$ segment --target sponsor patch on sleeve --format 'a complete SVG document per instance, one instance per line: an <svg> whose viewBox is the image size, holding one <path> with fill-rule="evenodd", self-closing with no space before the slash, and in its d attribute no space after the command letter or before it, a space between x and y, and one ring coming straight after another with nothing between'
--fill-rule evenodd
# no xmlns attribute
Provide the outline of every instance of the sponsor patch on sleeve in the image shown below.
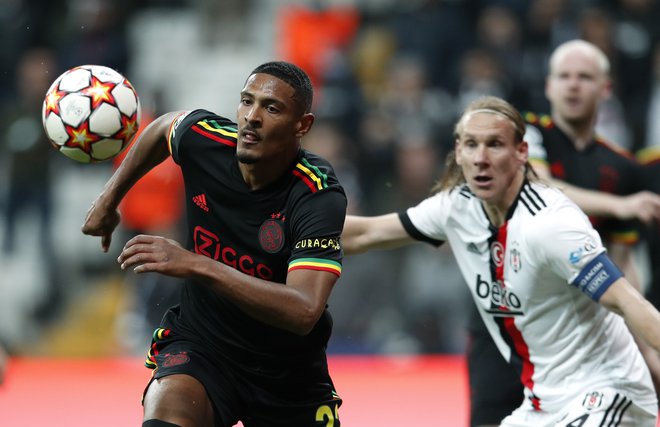
<svg viewBox="0 0 660 427"><path fill-rule="evenodd" d="M584 267L571 285L576 287L592 299L597 302L605 291L618 279L624 275L619 269L609 258L604 252L597 256Z"/></svg>
<svg viewBox="0 0 660 427"><path fill-rule="evenodd" d="M177 128L181 123L193 110L189 110L182 113L177 116L172 122L169 128L168 133L168 137L167 139L169 148L172 153L172 141L174 140Z"/></svg>

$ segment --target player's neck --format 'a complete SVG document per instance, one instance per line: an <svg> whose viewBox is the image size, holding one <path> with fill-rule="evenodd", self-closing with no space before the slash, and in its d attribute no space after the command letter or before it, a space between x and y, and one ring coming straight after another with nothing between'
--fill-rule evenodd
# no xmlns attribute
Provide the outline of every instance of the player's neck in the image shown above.
<svg viewBox="0 0 660 427"><path fill-rule="evenodd" d="M595 116L589 119L579 120L568 120L561 116L555 114L553 117L553 121L559 129L567 135L577 150L582 151L592 144L594 140Z"/></svg>
<svg viewBox="0 0 660 427"><path fill-rule="evenodd" d="M239 169L246 184L251 191L259 190L266 187L279 179L289 171L298 154L298 149L290 155L276 157L267 159L263 158L254 163L238 163Z"/></svg>
<svg viewBox="0 0 660 427"><path fill-rule="evenodd" d="M482 205L491 224L496 227L501 227L506 221L510 210L514 203L516 203L518 196L525 181L525 174L521 169L521 173L517 174L507 189L498 200L492 200L490 201L482 200Z"/></svg>

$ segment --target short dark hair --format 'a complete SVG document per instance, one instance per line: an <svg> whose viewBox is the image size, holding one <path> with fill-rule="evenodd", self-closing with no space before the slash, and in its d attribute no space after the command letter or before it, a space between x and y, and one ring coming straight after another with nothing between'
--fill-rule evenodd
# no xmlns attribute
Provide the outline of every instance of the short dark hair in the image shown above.
<svg viewBox="0 0 660 427"><path fill-rule="evenodd" d="M294 64L282 61L273 61L262 64L256 67L250 74L263 73L271 75L286 82L294 88L294 98L300 105L303 109L304 113L310 113L313 100L313 88L309 77L306 72Z"/></svg>

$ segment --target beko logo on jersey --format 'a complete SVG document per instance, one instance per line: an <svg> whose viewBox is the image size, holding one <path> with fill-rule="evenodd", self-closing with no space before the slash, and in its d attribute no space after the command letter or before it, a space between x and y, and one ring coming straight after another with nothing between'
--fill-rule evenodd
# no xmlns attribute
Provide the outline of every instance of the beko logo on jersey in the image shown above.
<svg viewBox="0 0 660 427"><path fill-rule="evenodd" d="M518 296L503 285L500 281L490 282L483 279L481 275L477 275L475 288L477 296L482 299L490 300L490 308L485 311L496 316L509 316L522 315L521 306L521 302Z"/></svg>
<svg viewBox="0 0 660 427"><path fill-rule="evenodd" d="M213 259L221 261L225 264L234 268L246 274L268 280L272 279L273 273L269 267L261 263L256 263L252 256L243 254L238 254L234 248L226 246L222 246L218 236L200 226L195 227L193 236L195 253L203 255Z"/></svg>
<svg viewBox="0 0 660 427"><path fill-rule="evenodd" d="M340 242L338 238L317 238L313 239L303 239L299 241L295 244L295 249L301 249L320 248L324 249L331 248L329 249L339 250L341 249Z"/></svg>

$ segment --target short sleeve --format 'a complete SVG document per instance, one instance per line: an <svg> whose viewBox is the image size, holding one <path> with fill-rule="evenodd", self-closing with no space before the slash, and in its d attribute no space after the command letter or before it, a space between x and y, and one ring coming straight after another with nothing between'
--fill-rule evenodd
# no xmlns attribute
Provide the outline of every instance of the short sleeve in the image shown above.
<svg viewBox="0 0 660 427"><path fill-rule="evenodd" d="M204 117L214 115L210 112L205 110L193 110L189 111L184 111L174 118L168 132L167 140L169 149L174 161L178 164L180 164L181 156L181 143L185 134L190 128L191 126Z"/></svg>
<svg viewBox="0 0 660 427"><path fill-rule="evenodd" d="M448 191L442 191L424 200L417 205L410 208L400 217L407 231L413 238L431 243L437 246L447 239L445 232L445 227L451 206L451 199Z"/></svg>
<svg viewBox="0 0 660 427"><path fill-rule="evenodd" d="M331 187L321 192L310 194L302 202L291 220L293 247L289 261L288 271L299 269L310 269L330 272L340 277L343 258L343 252L340 238L346 214L347 199L340 187Z"/></svg>
<svg viewBox="0 0 660 427"><path fill-rule="evenodd" d="M560 209L554 209L541 216L533 218L540 223L529 227L531 231L528 235L527 243L529 250L536 254L541 263L547 264L557 274L570 283L591 260L605 250L600 237L589 221L588 217L575 205L566 203Z"/></svg>

